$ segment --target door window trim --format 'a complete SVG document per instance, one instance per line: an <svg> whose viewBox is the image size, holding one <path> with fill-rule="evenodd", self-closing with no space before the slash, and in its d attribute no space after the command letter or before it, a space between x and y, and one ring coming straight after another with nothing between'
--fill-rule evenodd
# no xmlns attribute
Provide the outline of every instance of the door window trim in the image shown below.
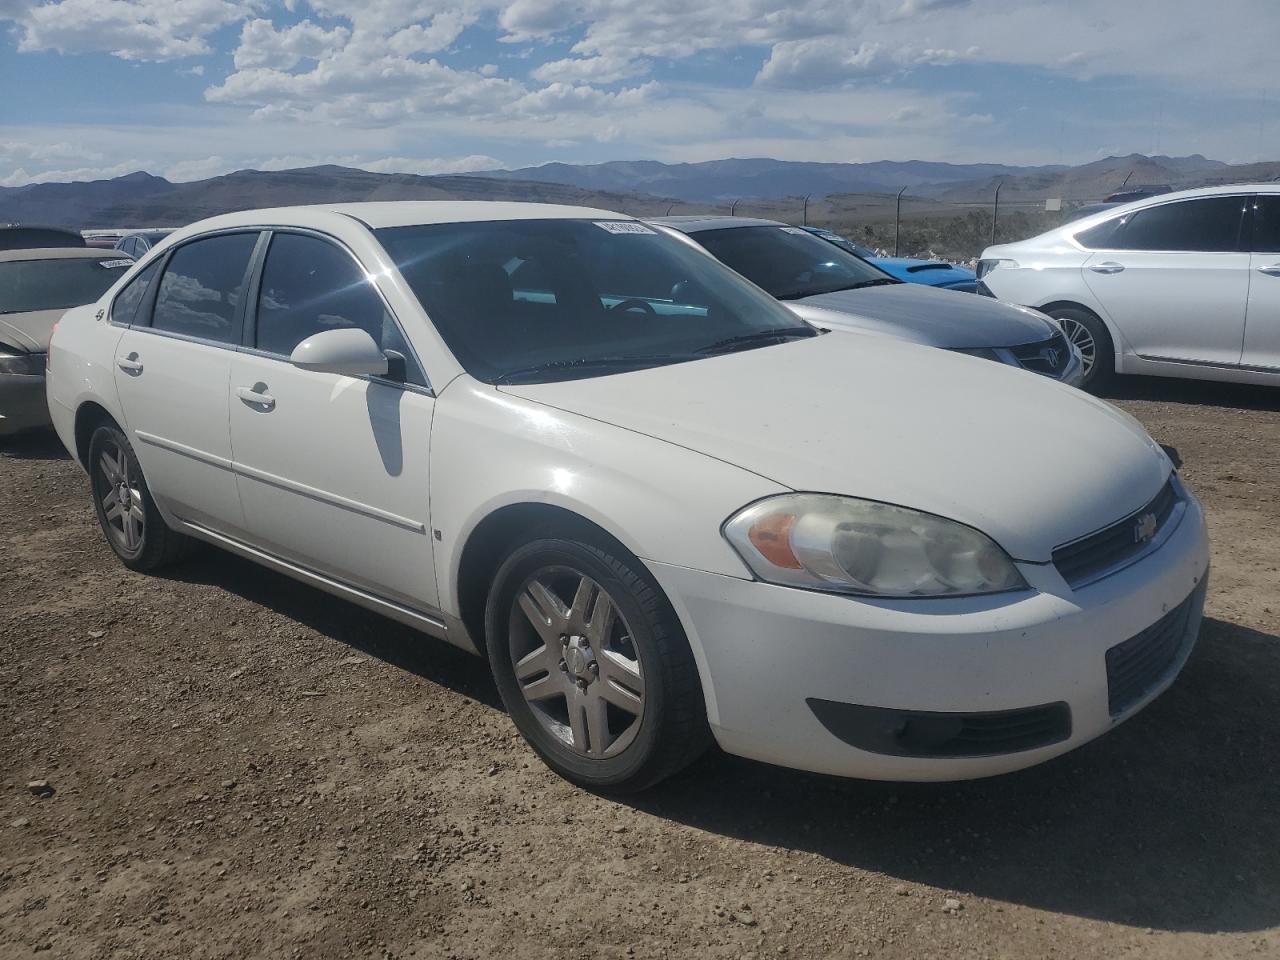
<svg viewBox="0 0 1280 960"><path fill-rule="evenodd" d="M353 250L337 237L316 229L290 226L269 226L261 228L263 233L259 249L255 251L253 269L248 286L240 342L236 349L247 354L288 364L289 356L259 349L255 346L261 281L272 238L278 234L308 236L329 244L347 256L354 264L378 298L409 350L409 355L405 358L406 364L419 373L424 383L420 384L372 375L359 375L355 378L401 388L429 396L435 396L430 380L413 344L387 298Z"/></svg>

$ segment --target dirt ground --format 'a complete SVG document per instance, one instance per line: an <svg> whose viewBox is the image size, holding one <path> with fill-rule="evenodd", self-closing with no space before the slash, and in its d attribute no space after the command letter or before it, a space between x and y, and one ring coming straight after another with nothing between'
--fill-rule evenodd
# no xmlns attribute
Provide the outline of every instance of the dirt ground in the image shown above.
<svg viewBox="0 0 1280 960"><path fill-rule="evenodd" d="M959 785L908 786L822 779L715 754L643 797L621 803L577 790L546 771L512 729L482 661L238 559L210 550L161 578L131 574L116 562L95 526L85 478L48 436L0 447L0 958L413 957L882 957L887 958L1280 957L1280 391L1151 381L1123 385L1115 400L1183 454L1187 479L1208 506L1215 565L1201 643L1177 685L1135 720L1081 750L1029 772ZM27 784L45 779L54 793L35 797Z"/></svg>

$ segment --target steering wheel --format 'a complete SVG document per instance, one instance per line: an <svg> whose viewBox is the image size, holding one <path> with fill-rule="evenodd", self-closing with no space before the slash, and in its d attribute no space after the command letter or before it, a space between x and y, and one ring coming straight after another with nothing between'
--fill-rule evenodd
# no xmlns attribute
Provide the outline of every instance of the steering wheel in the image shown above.
<svg viewBox="0 0 1280 960"><path fill-rule="evenodd" d="M634 309L638 309L650 316L656 317L656 312L651 303L643 299L637 298L627 298L608 308L610 313L620 313L629 311Z"/></svg>

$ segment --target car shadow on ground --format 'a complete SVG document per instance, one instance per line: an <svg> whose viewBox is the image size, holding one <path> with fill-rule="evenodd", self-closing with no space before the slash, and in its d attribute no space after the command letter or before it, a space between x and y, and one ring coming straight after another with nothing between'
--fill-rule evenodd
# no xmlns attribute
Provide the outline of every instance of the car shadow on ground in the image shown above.
<svg viewBox="0 0 1280 960"><path fill-rule="evenodd" d="M1131 400L1176 403L1280 412L1280 388L1256 385L1141 376L1123 376L1115 379L1100 395L1107 400Z"/></svg>
<svg viewBox="0 0 1280 960"><path fill-rule="evenodd" d="M1262 930L1280 923L1280 725L1280 637L1207 618L1197 650L1176 685L1147 709L1106 737L1038 768L993 779L955 784L885 784L814 776L734 758L714 750L684 773L640 796L621 799L638 810L719 835L819 854L831 861L946 890L1067 914L1162 930L1214 932ZM219 586L292 618L327 636L501 711L502 707L483 660L243 560L212 550L173 570L174 578Z"/></svg>
<svg viewBox="0 0 1280 960"><path fill-rule="evenodd" d="M0 458L6 457L27 460L69 460L70 456L53 429L27 431L10 437L0 437Z"/></svg>

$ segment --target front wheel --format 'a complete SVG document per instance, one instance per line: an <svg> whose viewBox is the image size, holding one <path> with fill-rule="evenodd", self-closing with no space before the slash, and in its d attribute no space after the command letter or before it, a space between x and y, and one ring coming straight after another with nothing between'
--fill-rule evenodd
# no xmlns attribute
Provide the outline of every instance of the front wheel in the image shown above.
<svg viewBox="0 0 1280 960"><path fill-rule="evenodd" d="M572 782L590 788L621 792L642 790L689 764L710 741L696 669L687 639L668 602L638 561L584 541L549 538L534 540L516 549L498 569L487 605L486 626L489 659L503 702L521 734L552 769Z"/></svg>
<svg viewBox="0 0 1280 960"><path fill-rule="evenodd" d="M1114 349L1110 335L1104 323L1092 312L1081 308L1062 307L1047 312L1059 325L1070 342L1080 350L1083 366L1083 377L1080 388L1094 392L1106 385L1115 377Z"/></svg>

